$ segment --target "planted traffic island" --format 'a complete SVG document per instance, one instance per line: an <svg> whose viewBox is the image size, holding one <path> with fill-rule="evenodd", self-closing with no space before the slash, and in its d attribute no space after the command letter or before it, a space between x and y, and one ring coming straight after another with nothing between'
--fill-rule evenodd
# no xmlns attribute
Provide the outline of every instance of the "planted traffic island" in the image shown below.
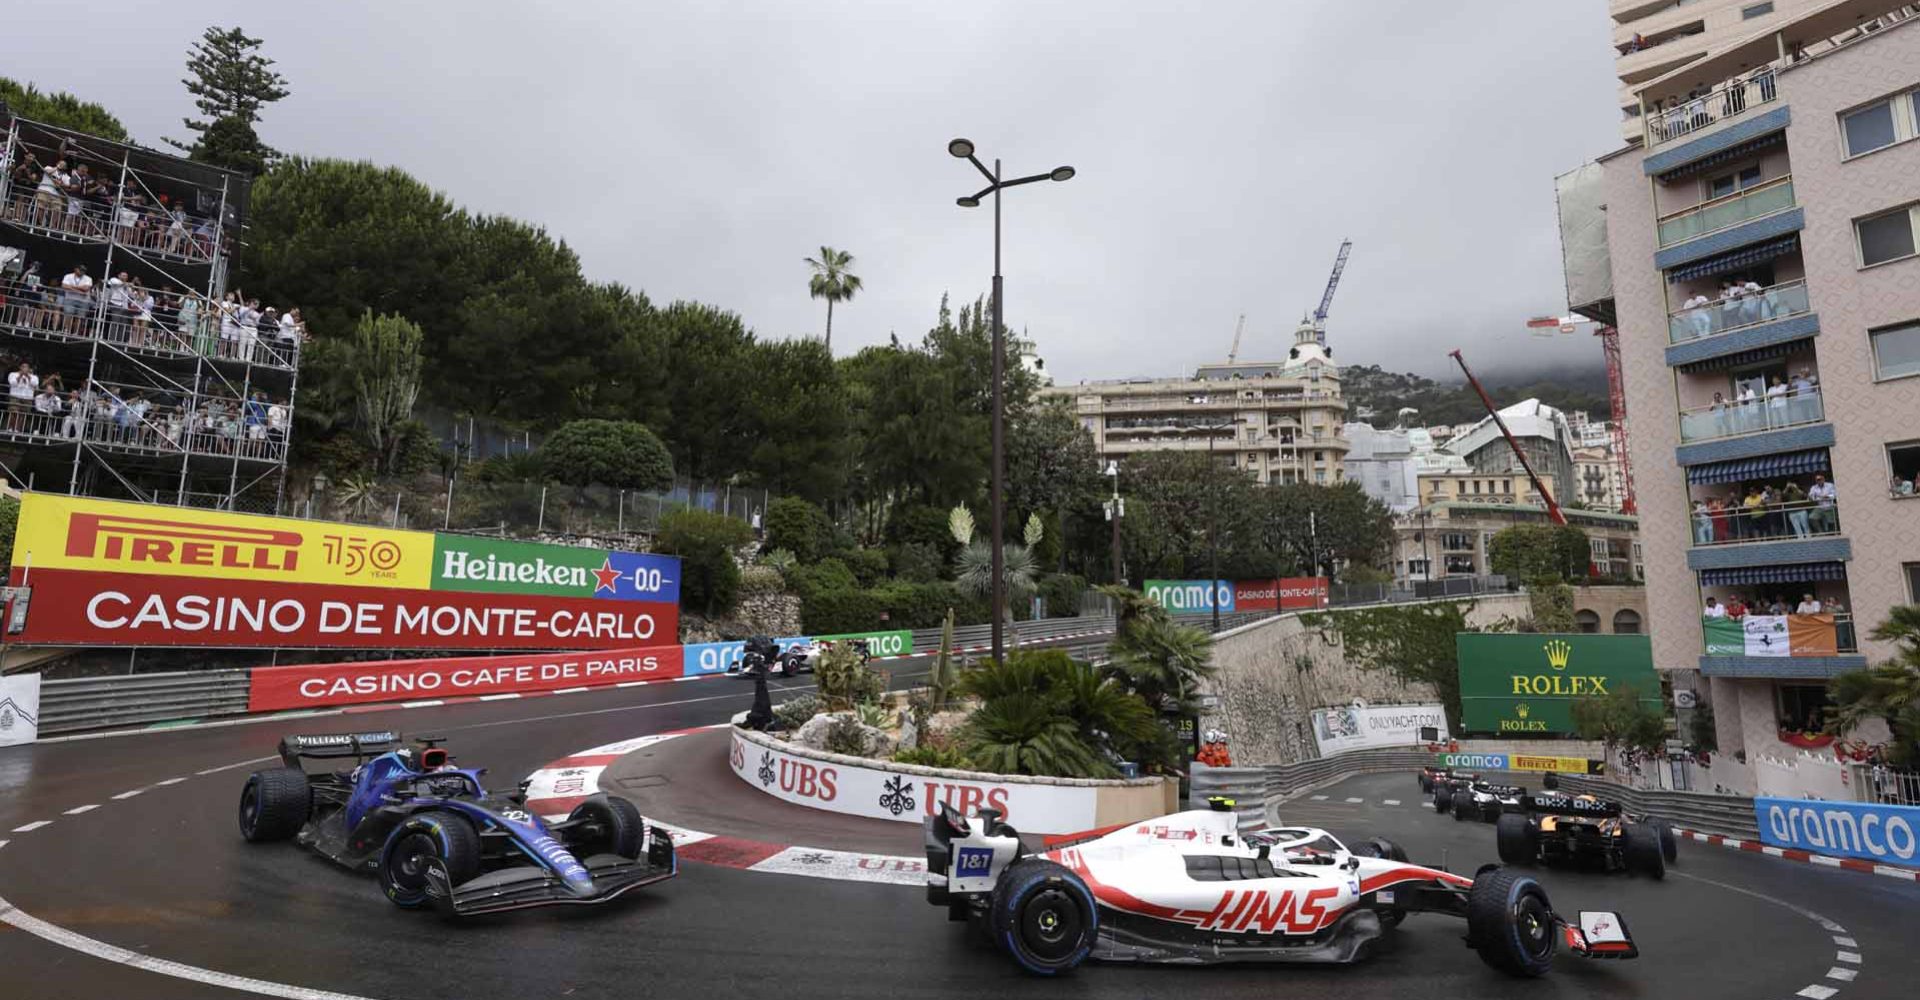
<svg viewBox="0 0 1920 1000"><path fill-rule="evenodd" d="M830 649L817 661L817 695L804 695L776 706L764 728L736 725L731 735L729 766L741 780L766 794L802 806L874 819L916 823L945 803L968 813L981 807L1000 810L1004 819L1033 834L1071 833L1165 815L1178 809L1178 781L1186 760L1173 724L1210 669L1208 635L1176 624L1133 594L1134 603L1122 609L1108 665L1081 663L1059 649L1014 650L1002 662L960 663L952 656L951 622L925 687L889 693L886 673L866 666L850 650Z"/></svg>

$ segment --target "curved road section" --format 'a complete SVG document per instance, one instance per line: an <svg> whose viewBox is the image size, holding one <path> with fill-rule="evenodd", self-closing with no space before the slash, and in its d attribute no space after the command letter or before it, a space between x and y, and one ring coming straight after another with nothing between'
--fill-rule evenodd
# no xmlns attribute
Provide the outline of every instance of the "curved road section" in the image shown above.
<svg viewBox="0 0 1920 1000"><path fill-rule="evenodd" d="M1686 997L1690 1000L1910 997L1920 960L1913 947L1920 886L1684 843L1679 865L1664 882L1545 871L1541 877L1559 909L1616 908L1629 919L1644 956L1630 963L1560 962L1549 981L1516 981L1491 972L1460 946L1459 929L1435 918L1409 919L1388 947L1358 968L1240 966L1203 970L1087 966L1063 983L1026 978L999 954L969 942L911 886L769 871L766 861L794 847L861 857L912 857L913 827L828 816L761 797L727 771L722 733L634 742L587 764L607 789L634 798L650 816L708 836L687 845L681 876L607 909L511 913L452 925L389 905L375 884L289 846L241 843L233 815L244 774L272 755L285 721L48 744L0 752L0 994L9 998L82 997L490 998L751 995L794 997L1043 996L1090 992L1143 997L1337 997ZM487 767L500 784L623 741L723 723L750 702L746 686L722 682L600 691L541 700L476 703L307 720L307 731L383 728L444 733L462 764ZM1384 834L1403 843L1416 859L1465 871L1493 858L1492 828L1432 814L1409 774L1354 777L1289 805L1287 821L1324 826L1346 839Z"/></svg>

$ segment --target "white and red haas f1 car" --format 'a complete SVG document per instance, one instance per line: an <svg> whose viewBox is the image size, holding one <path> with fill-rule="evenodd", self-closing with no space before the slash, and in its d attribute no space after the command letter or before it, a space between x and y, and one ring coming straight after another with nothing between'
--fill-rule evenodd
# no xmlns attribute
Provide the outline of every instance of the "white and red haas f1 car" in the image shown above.
<svg viewBox="0 0 1920 1000"><path fill-rule="evenodd" d="M1573 922L1555 913L1538 881L1512 869L1488 864L1471 877L1409 863L1397 844L1378 838L1354 852L1323 830L1279 827L1241 836L1230 803L1214 802L1214 809L1181 812L1034 853L994 809L981 809L970 819L948 806L924 821L928 901L947 908L950 920L970 922L1030 973L1049 975L1070 970L1086 959L1193 964L1244 961L1343 963L1356 961L1410 913L1438 913L1467 920L1467 943L1491 966L1517 976L1542 976L1559 945L1588 958L1634 958L1638 953L1624 922L1615 912L1581 912Z"/></svg>

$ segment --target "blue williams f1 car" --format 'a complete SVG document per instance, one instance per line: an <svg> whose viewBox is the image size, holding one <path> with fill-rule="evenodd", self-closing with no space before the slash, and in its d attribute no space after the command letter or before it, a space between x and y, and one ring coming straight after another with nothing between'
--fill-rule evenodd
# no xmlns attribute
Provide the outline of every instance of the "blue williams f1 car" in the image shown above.
<svg viewBox="0 0 1920 1000"><path fill-rule="evenodd" d="M564 821L548 823L526 810L524 789L505 795L490 794L480 782L486 770L455 768L439 737L420 737L408 743L391 731L354 734L288 736L279 743L283 766L251 773L241 795L238 814L241 836L254 843L290 839L348 868L376 873L388 898L405 909L430 906L452 917L547 905L601 903L677 874L674 846L666 831L647 823L629 800L599 793L581 802ZM309 774L306 760L352 760L353 767Z"/></svg>

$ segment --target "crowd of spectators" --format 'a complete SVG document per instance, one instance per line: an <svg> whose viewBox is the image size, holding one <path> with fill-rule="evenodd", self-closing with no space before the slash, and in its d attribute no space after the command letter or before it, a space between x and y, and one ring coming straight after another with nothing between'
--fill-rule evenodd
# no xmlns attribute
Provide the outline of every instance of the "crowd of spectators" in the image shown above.
<svg viewBox="0 0 1920 1000"><path fill-rule="evenodd" d="M20 361L8 375L8 404L4 427L7 435L68 442L84 440L98 444L270 460L283 459L292 413L285 397L271 397L263 390L254 390L243 399L239 394L173 394L163 390L85 380L77 387L69 387L57 372L41 377L28 361Z"/></svg>
<svg viewBox="0 0 1920 1000"><path fill-rule="evenodd" d="M262 308L258 300L236 289L215 300L176 286L150 286L124 270L97 282L83 264L58 277L48 274L40 261L26 262L17 257L0 267L0 325L77 337L88 335L102 304L104 308L103 340L130 347L157 349L292 368L306 332L299 309Z"/></svg>
<svg viewBox="0 0 1920 1000"><path fill-rule="evenodd" d="M1836 486L1822 474L1815 474L1808 486L1789 480L1776 484L1756 482L1732 489L1725 495L1695 499L1692 513L1694 545L1793 537L1805 538L1839 532Z"/></svg>
<svg viewBox="0 0 1920 1000"><path fill-rule="evenodd" d="M1819 377L1803 366L1789 378L1786 374L1775 374L1765 380L1764 392L1757 388L1758 378L1740 383L1732 400L1717 390L1705 409L1712 423L1714 436L1740 434L1809 422L1819 419L1823 411L1819 402Z"/></svg>
<svg viewBox="0 0 1920 1000"><path fill-rule="evenodd" d="M1802 591L1796 602L1791 592L1778 592L1755 596L1751 602L1738 592L1730 593L1724 604L1710 596L1706 599L1703 615L1707 619L1723 618L1737 620L1753 615L1783 616L1792 614L1803 615L1829 614L1838 616L1847 614L1843 604L1838 598L1822 601L1812 591Z"/></svg>
<svg viewBox="0 0 1920 1000"><path fill-rule="evenodd" d="M137 250L198 262L212 260L223 234L213 218L189 214L183 199L149 190L137 176L125 175L116 164L89 161L81 151L63 141L57 150L49 151L23 147L5 168L10 181L3 210L8 221L76 237L104 240L109 238Z"/></svg>
<svg viewBox="0 0 1920 1000"><path fill-rule="evenodd" d="M1764 287L1749 276L1722 281L1717 297L1710 297L1702 290L1682 302L1680 319L1675 326L1676 333L1691 338L1702 337L1805 311L1805 304L1797 299L1791 301L1782 286Z"/></svg>

